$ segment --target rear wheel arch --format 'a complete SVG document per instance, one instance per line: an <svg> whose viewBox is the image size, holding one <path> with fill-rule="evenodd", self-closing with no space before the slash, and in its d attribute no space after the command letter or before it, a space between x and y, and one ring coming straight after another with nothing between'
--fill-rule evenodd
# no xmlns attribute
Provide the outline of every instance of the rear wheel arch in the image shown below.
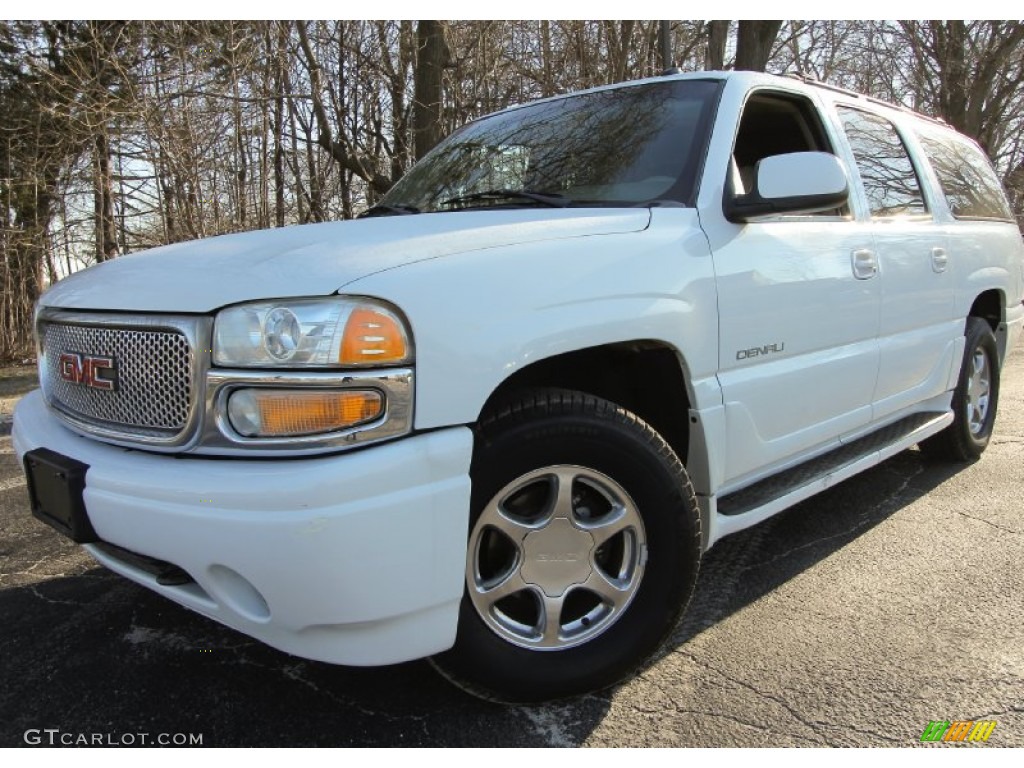
<svg viewBox="0 0 1024 768"><path fill-rule="evenodd" d="M1001 289L993 288L982 292L975 299L968 313L968 317L975 317L983 319L989 324L996 339L1000 362L1005 360L1007 339L1006 330L1004 325L1006 304L1005 303L1005 295Z"/></svg>
<svg viewBox="0 0 1024 768"><path fill-rule="evenodd" d="M978 458L988 445L993 432L998 404L1000 367L996 338L987 320L978 316L968 316L966 323L964 352L956 386L951 403L954 419L948 427L920 443L922 453L941 460L961 462L972 461Z"/></svg>
<svg viewBox="0 0 1024 768"><path fill-rule="evenodd" d="M989 289L979 294L972 304L968 316L984 318L989 323L994 333L1003 321L1005 310L1005 303L1003 291L999 289Z"/></svg>

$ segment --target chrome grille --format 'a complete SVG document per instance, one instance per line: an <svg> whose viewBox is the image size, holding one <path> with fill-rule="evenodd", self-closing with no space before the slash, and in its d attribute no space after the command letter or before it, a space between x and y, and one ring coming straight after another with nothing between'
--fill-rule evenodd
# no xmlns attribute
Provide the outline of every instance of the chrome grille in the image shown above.
<svg viewBox="0 0 1024 768"><path fill-rule="evenodd" d="M112 428L129 436L168 437L181 432L188 426L194 386L194 353L185 334L179 330L45 322L39 328L45 359L45 388L51 403L72 416L96 425ZM114 357L117 370L116 390L100 390L67 381L60 374L60 356L65 353Z"/></svg>

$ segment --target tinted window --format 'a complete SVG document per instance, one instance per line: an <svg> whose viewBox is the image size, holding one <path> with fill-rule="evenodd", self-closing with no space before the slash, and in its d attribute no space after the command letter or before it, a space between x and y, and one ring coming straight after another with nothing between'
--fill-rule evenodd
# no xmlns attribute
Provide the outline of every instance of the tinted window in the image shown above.
<svg viewBox="0 0 1024 768"><path fill-rule="evenodd" d="M856 161L869 203L872 217L887 217L922 214L927 212L916 173L902 141L894 126L886 119L860 110L840 108L839 113Z"/></svg>
<svg viewBox="0 0 1024 768"><path fill-rule="evenodd" d="M479 200L469 204L445 204L445 200L492 190L528 190L562 195L575 205L635 204L664 198L690 203L720 84L714 81L668 81L588 93L530 105L486 117L459 130L424 157L380 202L384 205L410 205L429 212L497 204L530 204L522 200Z"/></svg>
<svg viewBox="0 0 1024 768"><path fill-rule="evenodd" d="M938 178L951 212L958 218L971 218L1013 220L1012 214L1007 203L998 178L987 157L976 145L958 136L941 131L927 131L920 135L923 148Z"/></svg>

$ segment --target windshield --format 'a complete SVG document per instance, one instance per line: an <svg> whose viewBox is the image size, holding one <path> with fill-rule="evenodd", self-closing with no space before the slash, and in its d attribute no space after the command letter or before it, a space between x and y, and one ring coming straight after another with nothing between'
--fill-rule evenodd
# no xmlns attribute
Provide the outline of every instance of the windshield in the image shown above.
<svg viewBox="0 0 1024 768"><path fill-rule="evenodd" d="M634 205L666 200L690 205L720 83L711 79L661 82L576 95L517 108L468 124L435 147L390 190L378 207L428 212L499 206L558 205Z"/></svg>

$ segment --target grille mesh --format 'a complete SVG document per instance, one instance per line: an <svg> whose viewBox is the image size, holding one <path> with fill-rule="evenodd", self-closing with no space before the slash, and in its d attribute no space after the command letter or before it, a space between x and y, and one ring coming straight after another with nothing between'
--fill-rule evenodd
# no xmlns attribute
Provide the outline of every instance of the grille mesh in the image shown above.
<svg viewBox="0 0 1024 768"><path fill-rule="evenodd" d="M48 393L60 406L85 420L117 427L127 433L136 435L177 433L186 428L192 391L193 354L185 334L174 330L156 330L47 323L42 329L46 359ZM60 355L66 353L114 357L117 370L117 387L115 391L100 390L67 381L60 376Z"/></svg>

